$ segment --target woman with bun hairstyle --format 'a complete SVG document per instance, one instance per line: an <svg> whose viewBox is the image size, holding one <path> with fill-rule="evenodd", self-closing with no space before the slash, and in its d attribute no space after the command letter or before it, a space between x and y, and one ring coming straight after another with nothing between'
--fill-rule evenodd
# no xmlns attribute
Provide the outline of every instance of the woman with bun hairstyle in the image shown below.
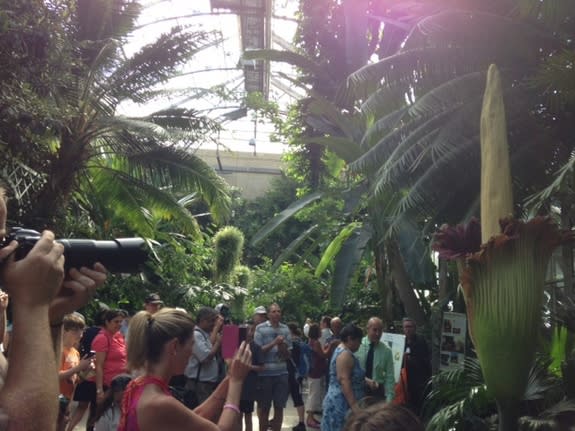
<svg viewBox="0 0 575 431"><path fill-rule="evenodd" d="M250 370L251 362L251 351L243 342L230 365L228 375L205 402L192 411L171 395L167 384L172 376L182 374L192 353L194 321L185 311L168 308L164 308L153 315L146 311L139 312L131 319L129 327L130 341L128 345L128 365L130 369L145 369L145 374L131 381L125 391L122 403L122 415L118 431L156 431L160 430L183 431L195 430L210 431L241 431L241 415L239 404L243 381Z"/></svg>

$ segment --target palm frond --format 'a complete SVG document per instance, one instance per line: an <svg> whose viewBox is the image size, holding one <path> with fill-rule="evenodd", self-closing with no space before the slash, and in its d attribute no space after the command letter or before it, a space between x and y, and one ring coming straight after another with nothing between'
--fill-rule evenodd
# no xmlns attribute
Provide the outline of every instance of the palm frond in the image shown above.
<svg viewBox="0 0 575 431"><path fill-rule="evenodd" d="M477 59L467 58L467 54L463 50L456 48L442 48L416 48L398 53L373 64L367 65L352 74L348 77L346 85L356 100L366 100L381 84L390 87L403 85L404 87L414 85L417 79L430 73L439 76L443 76L446 80L455 76L464 74L476 70Z"/></svg>
<svg viewBox="0 0 575 431"><path fill-rule="evenodd" d="M199 231L197 223L188 210L178 202L172 194L138 179L121 170L110 167L96 168L92 167L89 182L92 194L102 200L101 205L112 211L113 219L120 220L135 232L149 238L153 238L155 234L155 220L168 220L179 228L183 234L197 235ZM98 219L98 214L92 214L93 219Z"/></svg>
<svg viewBox="0 0 575 431"><path fill-rule="evenodd" d="M575 419L575 400L568 400L566 399L559 402L542 412L537 416L524 416L519 418L519 430L524 431L543 431L559 429L568 429Z"/></svg>
<svg viewBox="0 0 575 431"><path fill-rule="evenodd" d="M144 46L141 50L125 61L109 76L99 85L116 100L130 100L137 103L143 103L149 100L153 94L152 91L157 84L161 83L174 76L179 67L183 65L196 53L219 42L213 35L205 32L188 32L184 27L174 27L167 33L162 34L154 43Z"/></svg>
<svg viewBox="0 0 575 431"><path fill-rule="evenodd" d="M306 230L292 241L282 252L276 259L272 265L271 270L274 271L278 269L282 263L286 261L290 256L294 254L303 243L309 239L314 232L318 229L319 225L315 224Z"/></svg>
<svg viewBox="0 0 575 431"><path fill-rule="evenodd" d="M425 400L424 407L424 417L430 417L426 430L432 431L449 429L462 430L470 429L469 425L474 422L479 423L484 422L483 418L491 411L495 411L494 400L488 396L479 361L474 358L466 358L462 368L450 371L442 371L433 377L430 391Z"/></svg>
<svg viewBox="0 0 575 431"><path fill-rule="evenodd" d="M320 192L314 192L294 202L267 222L264 226L255 233L250 242L251 246L255 246L272 233L285 222L306 206L319 199L324 195Z"/></svg>
<svg viewBox="0 0 575 431"><path fill-rule="evenodd" d="M550 101L550 105L557 111L566 110L570 107L575 106L575 90L572 83L575 82L575 69L573 66L575 63L575 51L563 50L563 51L548 57L538 69L537 73L533 80L534 85L541 89Z"/></svg>

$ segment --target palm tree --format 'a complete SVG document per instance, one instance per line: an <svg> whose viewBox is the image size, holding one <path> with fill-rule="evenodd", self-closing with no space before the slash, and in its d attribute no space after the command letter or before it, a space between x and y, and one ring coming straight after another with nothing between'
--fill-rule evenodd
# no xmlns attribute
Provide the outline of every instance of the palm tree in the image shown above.
<svg viewBox="0 0 575 431"><path fill-rule="evenodd" d="M574 57L568 43L574 31L563 26L553 26L549 19L552 4L568 20L575 15L572 2L556 1L546 2L544 8L532 1L466 2L467 9L454 9L446 2L429 2L416 8L413 3L396 3L382 19L397 32L403 29L405 37L399 50L378 62L364 67L350 76L346 90L339 96L344 100L352 98L364 114L373 116L375 122L363 139L364 155L351 165L354 171L376 170L374 189L376 194L384 194L389 186L404 192L396 207L395 215L416 211L428 221L427 230L434 230L437 223L461 221L477 212L479 181L479 113L486 69L489 63L495 62L501 66L505 85L504 96L512 102L507 104L512 164L518 205L516 211L521 214L523 199L550 183L551 173L556 171L568 160L572 146L569 142L572 111L573 71L567 59ZM411 21L398 26L397 18L402 10ZM548 93L557 91L560 97Z"/></svg>
<svg viewBox="0 0 575 431"><path fill-rule="evenodd" d="M176 26L128 58L121 49L134 25L141 8L135 0L68 0L63 3L67 8L58 8L61 4L41 4L46 9L60 14L60 30L58 37L61 59L68 62L64 80L54 78L44 100L50 108L49 115L35 115L35 121L44 127L41 133L32 133L34 153L17 145L8 145L8 152L37 174L37 187L30 199L33 204L22 219L26 223L36 225L49 223L66 212L80 187L88 195L83 197L84 202L90 202L93 192L101 191L110 195L107 203L125 214L146 207L164 211L170 209L174 215L184 216L185 212L177 203L177 198L193 192L207 202L215 217L221 219L227 216L230 203L227 188L223 180L191 151L192 146L205 138L207 132L218 130L217 124L191 110L181 109L167 109L142 117L127 117L116 114L119 106L123 102L146 103L163 94L157 87L177 74L179 66L185 64L195 53L218 42L214 35L201 31L192 31Z"/></svg>

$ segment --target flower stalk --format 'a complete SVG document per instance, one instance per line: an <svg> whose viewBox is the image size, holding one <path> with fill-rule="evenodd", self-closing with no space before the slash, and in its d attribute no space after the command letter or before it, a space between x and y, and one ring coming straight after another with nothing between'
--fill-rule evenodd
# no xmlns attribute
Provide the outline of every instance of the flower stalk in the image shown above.
<svg viewBox="0 0 575 431"><path fill-rule="evenodd" d="M565 240L571 238L571 234L561 232L548 217L538 217L526 222L513 219L513 203L505 115L500 77L496 65L490 65L488 72L481 119L481 235L478 234L477 222L472 220L468 226L452 228L444 225L436 235L433 248L440 252L440 256L456 259L467 309L470 335L475 346L488 390L497 401L500 431L515 431L518 426L518 417L530 369L534 361L536 344L534 338L538 331L541 315L546 268L554 248ZM482 244L479 248L477 239L480 235Z"/></svg>
<svg viewBox="0 0 575 431"><path fill-rule="evenodd" d="M482 243L486 243L493 235L499 234L499 220L513 215L513 198L505 111L500 74L496 65L491 64L488 69L480 122L481 170L481 187L480 196Z"/></svg>

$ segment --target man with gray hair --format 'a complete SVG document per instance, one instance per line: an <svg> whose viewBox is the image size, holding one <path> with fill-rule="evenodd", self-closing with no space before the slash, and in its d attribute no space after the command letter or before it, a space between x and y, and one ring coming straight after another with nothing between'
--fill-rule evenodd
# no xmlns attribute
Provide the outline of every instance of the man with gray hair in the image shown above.
<svg viewBox="0 0 575 431"><path fill-rule="evenodd" d="M192 391L196 394L199 405L208 398L218 385L219 381L219 368L217 356L221 346L221 337L220 330L223 323L223 319L221 315L217 313L215 309L207 307L203 307L199 309L196 318L196 325L194 329L194 342L192 354L185 371L187 379L186 389Z"/></svg>
<svg viewBox="0 0 575 431"><path fill-rule="evenodd" d="M393 357L391 349L381 339L383 331L383 323L381 319L377 317L372 317L368 320L367 329L367 335L363 338L360 346L356 354L361 367L365 370L366 376L370 382L366 389L366 395L384 399L389 402L393 400L395 394L394 389L395 383Z"/></svg>

